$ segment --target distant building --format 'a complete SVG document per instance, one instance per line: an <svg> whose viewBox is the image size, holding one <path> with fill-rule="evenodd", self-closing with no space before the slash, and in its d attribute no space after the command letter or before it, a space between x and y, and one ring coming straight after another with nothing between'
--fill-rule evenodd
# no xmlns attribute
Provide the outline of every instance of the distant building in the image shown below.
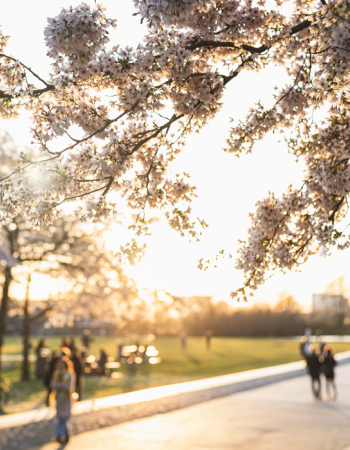
<svg viewBox="0 0 350 450"><path fill-rule="evenodd" d="M312 304L313 312L335 312L339 311L348 312L349 308L348 300L341 295L323 294L312 294Z"/></svg>

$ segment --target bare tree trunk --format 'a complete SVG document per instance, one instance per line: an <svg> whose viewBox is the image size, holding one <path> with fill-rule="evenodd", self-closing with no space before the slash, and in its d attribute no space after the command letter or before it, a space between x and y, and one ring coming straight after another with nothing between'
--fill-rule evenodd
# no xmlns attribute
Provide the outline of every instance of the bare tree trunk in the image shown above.
<svg viewBox="0 0 350 450"><path fill-rule="evenodd" d="M29 275L27 284L25 301L24 308L24 313L22 334L23 350L23 355L22 370L21 381L29 381L30 379L29 354L29 343L31 331L31 322L28 309L29 303L29 290L31 278L31 275Z"/></svg>
<svg viewBox="0 0 350 450"><path fill-rule="evenodd" d="M4 271L5 280L3 287L2 295L2 299L0 309L0 358L1 360L3 341L4 341L4 337L6 326L7 313L9 300L9 289L12 278L11 268L7 265ZM2 372L1 374L2 364L0 359L0 384L2 380ZM2 402L2 391L0 388L0 405Z"/></svg>

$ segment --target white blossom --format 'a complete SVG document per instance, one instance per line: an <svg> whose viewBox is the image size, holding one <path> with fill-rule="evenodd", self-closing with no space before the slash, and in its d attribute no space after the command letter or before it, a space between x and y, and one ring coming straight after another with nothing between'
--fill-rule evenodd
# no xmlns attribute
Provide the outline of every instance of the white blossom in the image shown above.
<svg viewBox="0 0 350 450"><path fill-rule="evenodd" d="M189 133L198 132L221 110L226 86L249 70L258 72L271 64L283 65L289 78L288 85L277 86L271 108L259 103L238 123L233 123L227 137L226 151L236 156L254 151L254 143L270 132L284 133L291 153L306 163L304 183L299 189L291 188L279 199L272 193L257 203L246 240L242 241L236 267L245 273L245 285L232 293L232 297L246 299L276 270L288 271L298 267L312 255L329 253L331 247L348 248L350 241L344 223L350 188L350 72L350 2L339 0L323 1L293 0L294 11L285 15L283 1L277 1L274 10L268 9L263 0L254 3L249 0L134 0L137 14L149 29L144 41L135 48L109 44L108 28L116 25L117 21L107 18L101 5L92 8L85 4L64 9L55 18L49 18L45 33L45 40L52 63L52 75L45 79L11 55L5 54L8 38L0 33L0 117L6 118L16 117L24 108L31 112L33 140L40 150L41 157L25 156L14 164L12 173L3 174L0 183L0 213L3 221L21 213L37 227L55 220L63 203L78 202L76 213L82 220L102 221L118 213L118 199L123 200L138 218L130 226L137 238L150 233L147 218L150 210L162 210L171 228L197 240L206 222L192 218L191 202L197 193L188 173L171 173L172 162L182 150ZM135 240L123 247L122 252L129 261L137 260L146 249ZM53 151L50 143L63 137L70 139L70 145ZM314 112L328 108L324 123L314 123ZM28 84L29 71L37 84ZM201 260L198 267L207 265Z"/></svg>

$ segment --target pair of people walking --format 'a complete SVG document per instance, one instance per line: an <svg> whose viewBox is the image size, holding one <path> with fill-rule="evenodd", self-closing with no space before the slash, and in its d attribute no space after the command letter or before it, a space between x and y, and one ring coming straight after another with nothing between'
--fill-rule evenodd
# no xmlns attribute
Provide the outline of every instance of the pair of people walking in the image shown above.
<svg viewBox="0 0 350 450"><path fill-rule="evenodd" d="M326 400L337 398L337 391L334 379L335 377L334 368L336 363L332 349L321 341L319 348L305 340L301 347L302 353L306 360L309 373L311 377L312 389L313 394L316 399L321 399L321 382L320 378L322 374L325 378L326 384Z"/></svg>

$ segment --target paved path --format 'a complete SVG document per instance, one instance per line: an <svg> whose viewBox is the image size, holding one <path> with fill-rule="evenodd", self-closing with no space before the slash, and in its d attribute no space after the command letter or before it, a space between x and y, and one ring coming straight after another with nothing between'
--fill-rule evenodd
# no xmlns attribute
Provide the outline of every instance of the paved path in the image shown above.
<svg viewBox="0 0 350 450"><path fill-rule="evenodd" d="M168 413L138 420L111 427L74 436L65 448L53 443L31 449L32 450L55 450L59 448L69 450L139 450L143 449L152 450L302 450L344 450L350 446L350 365L346 364L337 368L337 383L339 387L339 401L313 401L310 391L310 383L307 375L206 402Z"/></svg>
<svg viewBox="0 0 350 450"><path fill-rule="evenodd" d="M70 426L71 436L139 419L180 409L217 398L252 389L305 374L305 361L292 363L199 380L154 388L88 401L79 402L74 406ZM27 412L0 417L0 450L27 450L32 447L43 445L54 439L56 423L54 408L43 408ZM350 352L345 352L336 356L342 364L350 361Z"/></svg>
<svg viewBox="0 0 350 450"><path fill-rule="evenodd" d="M1 355L1 360L6 362L11 361L23 361L23 355L19 354L8 354L4 355ZM28 360L34 362L32 361L36 361L37 357L36 355L28 355Z"/></svg>
<svg viewBox="0 0 350 450"><path fill-rule="evenodd" d="M196 380L157 387L79 402L73 406L73 415L87 414L90 415L98 411L103 410L109 412L114 408L147 402L152 402L166 398L171 397L183 398L185 394L190 394L191 399L187 405L198 403L199 399L203 402L203 392L206 393L204 400L219 397L241 391L302 375L305 373L305 361L298 361L296 362L235 373L203 379ZM0 430L15 427L23 426L50 420L55 416L55 407L48 408L42 407L27 412L7 415L0 418ZM350 362L350 350L337 355L338 360L342 362ZM197 392L198 401L194 401L193 394ZM167 399L167 404L174 403L172 400Z"/></svg>

